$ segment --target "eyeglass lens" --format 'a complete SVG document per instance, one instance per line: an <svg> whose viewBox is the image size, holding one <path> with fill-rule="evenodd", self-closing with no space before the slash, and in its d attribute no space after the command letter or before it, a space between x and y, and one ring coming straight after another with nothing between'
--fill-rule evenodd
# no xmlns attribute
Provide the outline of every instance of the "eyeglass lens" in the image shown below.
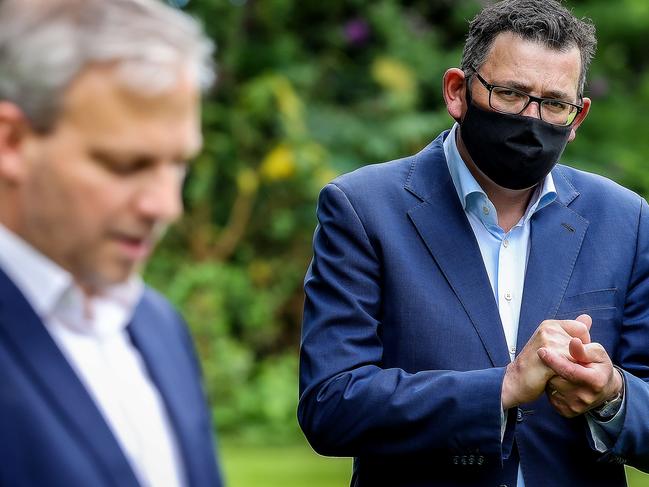
<svg viewBox="0 0 649 487"><path fill-rule="evenodd" d="M521 113L530 103L530 96L524 93L508 88L495 86L491 89L490 96L490 106L495 110L506 113L515 114ZM540 111L541 119L552 124L563 125L569 125L573 121L577 114L577 108L570 104L557 100L544 99L540 103Z"/></svg>

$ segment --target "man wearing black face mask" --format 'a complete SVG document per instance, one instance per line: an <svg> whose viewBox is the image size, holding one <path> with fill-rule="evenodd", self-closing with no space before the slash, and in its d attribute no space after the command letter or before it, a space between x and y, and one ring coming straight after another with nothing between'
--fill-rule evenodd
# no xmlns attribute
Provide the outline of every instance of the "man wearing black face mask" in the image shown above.
<svg viewBox="0 0 649 487"><path fill-rule="evenodd" d="M305 280L306 295L301 354L299 421L312 446L323 455L355 456L352 486L462 486L515 485L528 487L625 486L624 462L649 471L649 423L645 416L649 397L649 211L645 200L606 179L556 164L588 113L591 101L582 95L586 73L596 45L592 23L576 18L556 0L506 0L487 7L471 22L461 68L446 71L443 92L448 112L457 123L414 157L366 167L336 179L321 192L313 259Z"/></svg>

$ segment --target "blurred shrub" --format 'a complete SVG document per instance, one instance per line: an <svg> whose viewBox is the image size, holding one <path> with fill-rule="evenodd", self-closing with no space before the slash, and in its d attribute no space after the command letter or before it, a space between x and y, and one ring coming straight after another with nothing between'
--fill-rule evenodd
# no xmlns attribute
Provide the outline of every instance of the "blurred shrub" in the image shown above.
<svg viewBox="0 0 649 487"><path fill-rule="evenodd" d="M297 395L297 359L302 301L301 281L310 258L318 190L336 175L368 163L384 161L416 152L451 124L441 97L441 79L446 68L459 65L467 21L480 9L480 2L465 0L331 0L323 3L292 0L195 0L188 6L218 43L219 84L204 103L204 150L194 163L185 188L186 216L169 234L147 270L147 279L177 304L191 326L203 364L206 382L220 431L251 439L285 441L298 434L294 420ZM649 138L645 135L649 94L648 56L644 42L649 24L649 4L642 0L576 0L570 3L578 15L593 18L599 30L599 51L591 72L588 93L594 101L590 116L563 158L580 167L608 175L644 194L649 194L649 175L644 160L649 151Z"/></svg>

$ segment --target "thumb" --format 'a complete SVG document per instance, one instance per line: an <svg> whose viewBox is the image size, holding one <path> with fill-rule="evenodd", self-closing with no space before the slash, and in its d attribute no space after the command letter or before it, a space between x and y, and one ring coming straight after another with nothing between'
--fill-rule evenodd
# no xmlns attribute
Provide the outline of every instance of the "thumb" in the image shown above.
<svg viewBox="0 0 649 487"><path fill-rule="evenodd" d="M587 314L580 314L576 319L576 321L580 321L582 323L586 326L589 331L592 325L592 318Z"/></svg>
<svg viewBox="0 0 649 487"><path fill-rule="evenodd" d="M576 319L576 321L578 321L585 325L589 332L592 326L592 319L590 315L586 314L580 314ZM589 343L590 341L590 337L588 334L588 341L583 341L583 343Z"/></svg>
<svg viewBox="0 0 649 487"><path fill-rule="evenodd" d="M569 351L573 359L579 363L585 364L592 362L581 340L577 338L572 338L569 344Z"/></svg>

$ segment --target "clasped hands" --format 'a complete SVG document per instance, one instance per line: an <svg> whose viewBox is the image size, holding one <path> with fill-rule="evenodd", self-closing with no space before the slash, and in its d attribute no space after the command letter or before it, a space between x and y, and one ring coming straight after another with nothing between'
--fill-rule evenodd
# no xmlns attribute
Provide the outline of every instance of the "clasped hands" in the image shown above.
<svg viewBox="0 0 649 487"><path fill-rule="evenodd" d="M541 323L523 349L512 363L508 365L505 373L501 395L502 405L505 410L535 400L545 392L551 404L559 414L568 418L580 415L596 407L613 398L622 390L623 380L619 371L613 367L612 361L601 344L591 342L590 338L591 316L584 314L573 320L547 320Z"/></svg>

